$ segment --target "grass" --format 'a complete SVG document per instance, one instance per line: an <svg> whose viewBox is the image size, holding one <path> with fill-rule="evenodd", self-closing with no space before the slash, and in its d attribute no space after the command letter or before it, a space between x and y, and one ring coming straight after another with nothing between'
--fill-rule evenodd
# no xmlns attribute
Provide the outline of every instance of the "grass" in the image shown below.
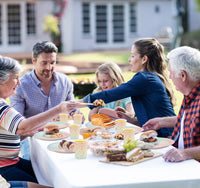
<svg viewBox="0 0 200 188"><path fill-rule="evenodd" d="M184 47L184 45L192 47L199 49L200 49L200 30L196 30L196 31L185 33L182 35L182 39L181 44L182 42L181 46L182 44Z"/></svg>
<svg viewBox="0 0 200 188"><path fill-rule="evenodd" d="M62 58L63 58L67 61L72 62L87 62L98 63L107 62L124 63L128 63L128 59L130 55L129 51L128 50L124 52L101 52L83 53L78 53L70 55L63 55Z"/></svg>

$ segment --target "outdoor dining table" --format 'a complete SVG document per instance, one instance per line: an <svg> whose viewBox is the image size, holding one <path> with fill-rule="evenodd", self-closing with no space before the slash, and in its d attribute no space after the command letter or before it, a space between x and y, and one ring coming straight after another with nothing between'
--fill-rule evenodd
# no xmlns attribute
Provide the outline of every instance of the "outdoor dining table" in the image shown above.
<svg viewBox="0 0 200 188"><path fill-rule="evenodd" d="M31 140L31 158L34 171L40 184L51 186L55 188L106 188L110 187L121 188L125 187L127 188L131 187L138 188L167 188L171 187L192 188L196 188L200 187L200 163L195 160L188 160L176 163L169 162L165 162L161 156L147 161L129 166L125 166L101 162L99 160L105 158L94 156L92 152L88 149L87 159L76 159L74 153L59 153L48 150L47 146L52 143L57 141L50 141L42 140L32 137ZM174 146L169 146L161 149L155 149L152 151L164 153Z"/></svg>

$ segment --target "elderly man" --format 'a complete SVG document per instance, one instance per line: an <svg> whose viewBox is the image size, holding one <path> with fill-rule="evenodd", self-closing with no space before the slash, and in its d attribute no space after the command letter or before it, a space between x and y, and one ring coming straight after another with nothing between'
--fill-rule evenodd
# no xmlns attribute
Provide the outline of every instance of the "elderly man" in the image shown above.
<svg viewBox="0 0 200 188"><path fill-rule="evenodd" d="M167 55L169 62L168 66L170 73L170 77L175 85L177 90L183 93L184 97L178 116L162 118L155 118L150 120L144 124L143 128L146 130L152 129L156 130L162 127L175 127L172 135L172 139L174 139L176 148L170 150L162 157L167 161L173 162L177 162L189 159L200 159L200 54L199 50L190 47L184 46L185 47L180 47L173 50Z"/></svg>
<svg viewBox="0 0 200 188"><path fill-rule="evenodd" d="M17 88L16 94L10 97L10 105L27 118L48 110L58 105L61 101L65 101L74 100L73 89L73 85L70 79L65 75L54 71L56 64L56 60L58 48L51 42L45 41L40 43L40 42L36 43L33 47L32 54L32 62L35 68L30 72L21 77L20 82L22 83ZM26 138L22 143L21 147L22 157L26 159L30 159L28 142Z"/></svg>

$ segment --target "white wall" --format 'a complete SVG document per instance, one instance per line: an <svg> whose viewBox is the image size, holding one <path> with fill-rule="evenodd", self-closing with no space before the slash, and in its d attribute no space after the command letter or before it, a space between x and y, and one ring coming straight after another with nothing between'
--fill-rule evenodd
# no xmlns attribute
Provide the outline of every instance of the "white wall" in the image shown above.
<svg viewBox="0 0 200 188"><path fill-rule="evenodd" d="M45 0L47 1L41 0L37 0L36 7L35 6L36 14L36 24L37 22L36 29L36 35L31 35L27 36L26 41L24 47L24 52L31 52L32 50L33 45L37 42L39 42L47 40L51 40L51 39L48 32L44 32L43 29L44 22L46 15L51 14L53 10L54 2L53 4L52 0Z"/></svg>
<svg viewBox="0 0 200 188"><path fill-rule="evenodd" d="M140 37L150 37L154 36L164 27L169 27L174 28L173 23L173 16L172 5L171 1L161 1L152 0L148 1L142 1L139 3L138 4L138 33ZM160 7L159 8L159 12L155 12L156 6Z"/></svg>
<svg viewBox="0 0 200 188"><path fill-rule="evenodd" d="M4 10L2 15L3 21L7 20L6 8L8 4L8 3L13 4L18 4L20 5L21 15L21 34L22 43L18 45L9 45L4 40L4 42L0 47L1 54L2 53L31 53L33 45L37 42L40 41L46 40L50 40L49 34L44 32L43 29L43 25L45 16L51 13L52 13L54 4L53 1L55 0L36 0L36 34L34 35L27 35L26 26L26 0L17 0L19 1L13 0L1 0L2 10ZM7 26L7 22L4 22L2 26L3 30L2 31L2 37L8 38L7 37L7 29L6 31Z"/></svg>
<svg viewBox="0 0 200 188"><path fill-rule="evenodd" d="M88 35L82 35L82 4L83 0L69 0L68 6L63 17L62 26L63 24L62 33L63 45L63 49L65 53L70 53L76 51L84 51L102 49L112 49L129 48L135 39L141 37L152 37L156 35L163 27L171 27L173 30L175 27L173 4L173 0L142 0L138 1L130 0L125 0L121 1L117 0L96 0L88 1L91 2L91 33ZM124 3L126 10L125 8L126 19L129 19L129 6L128 6L130 2L137 2L137 33L133 34L129 34L129 21L125 20L126 29L125 33L126 39L124 43L118 44L114 44L109 41L105 44L95 44L95 4L105 4L108 6L108 10L113 4L119 3L117 4ZM157 5L159 8L159 13L155 12L155 8Z"/></svg>

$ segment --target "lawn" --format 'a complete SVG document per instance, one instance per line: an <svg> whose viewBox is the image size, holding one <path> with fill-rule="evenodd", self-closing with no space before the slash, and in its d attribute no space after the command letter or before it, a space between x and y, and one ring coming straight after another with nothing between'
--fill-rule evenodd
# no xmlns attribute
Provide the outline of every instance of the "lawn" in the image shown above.
<svg viewBox="0 0 200 188"><path fill-rule="evenodd" d="M108 51L85 53L77 53L70 55L64 55L61 57L67 61L72 62L83 62L81 63L87 62L96 63L109 62L111 61L117 63L128 63L128 59L130 55L130 54L129 50L125 50L121 51Z"/></svg>

